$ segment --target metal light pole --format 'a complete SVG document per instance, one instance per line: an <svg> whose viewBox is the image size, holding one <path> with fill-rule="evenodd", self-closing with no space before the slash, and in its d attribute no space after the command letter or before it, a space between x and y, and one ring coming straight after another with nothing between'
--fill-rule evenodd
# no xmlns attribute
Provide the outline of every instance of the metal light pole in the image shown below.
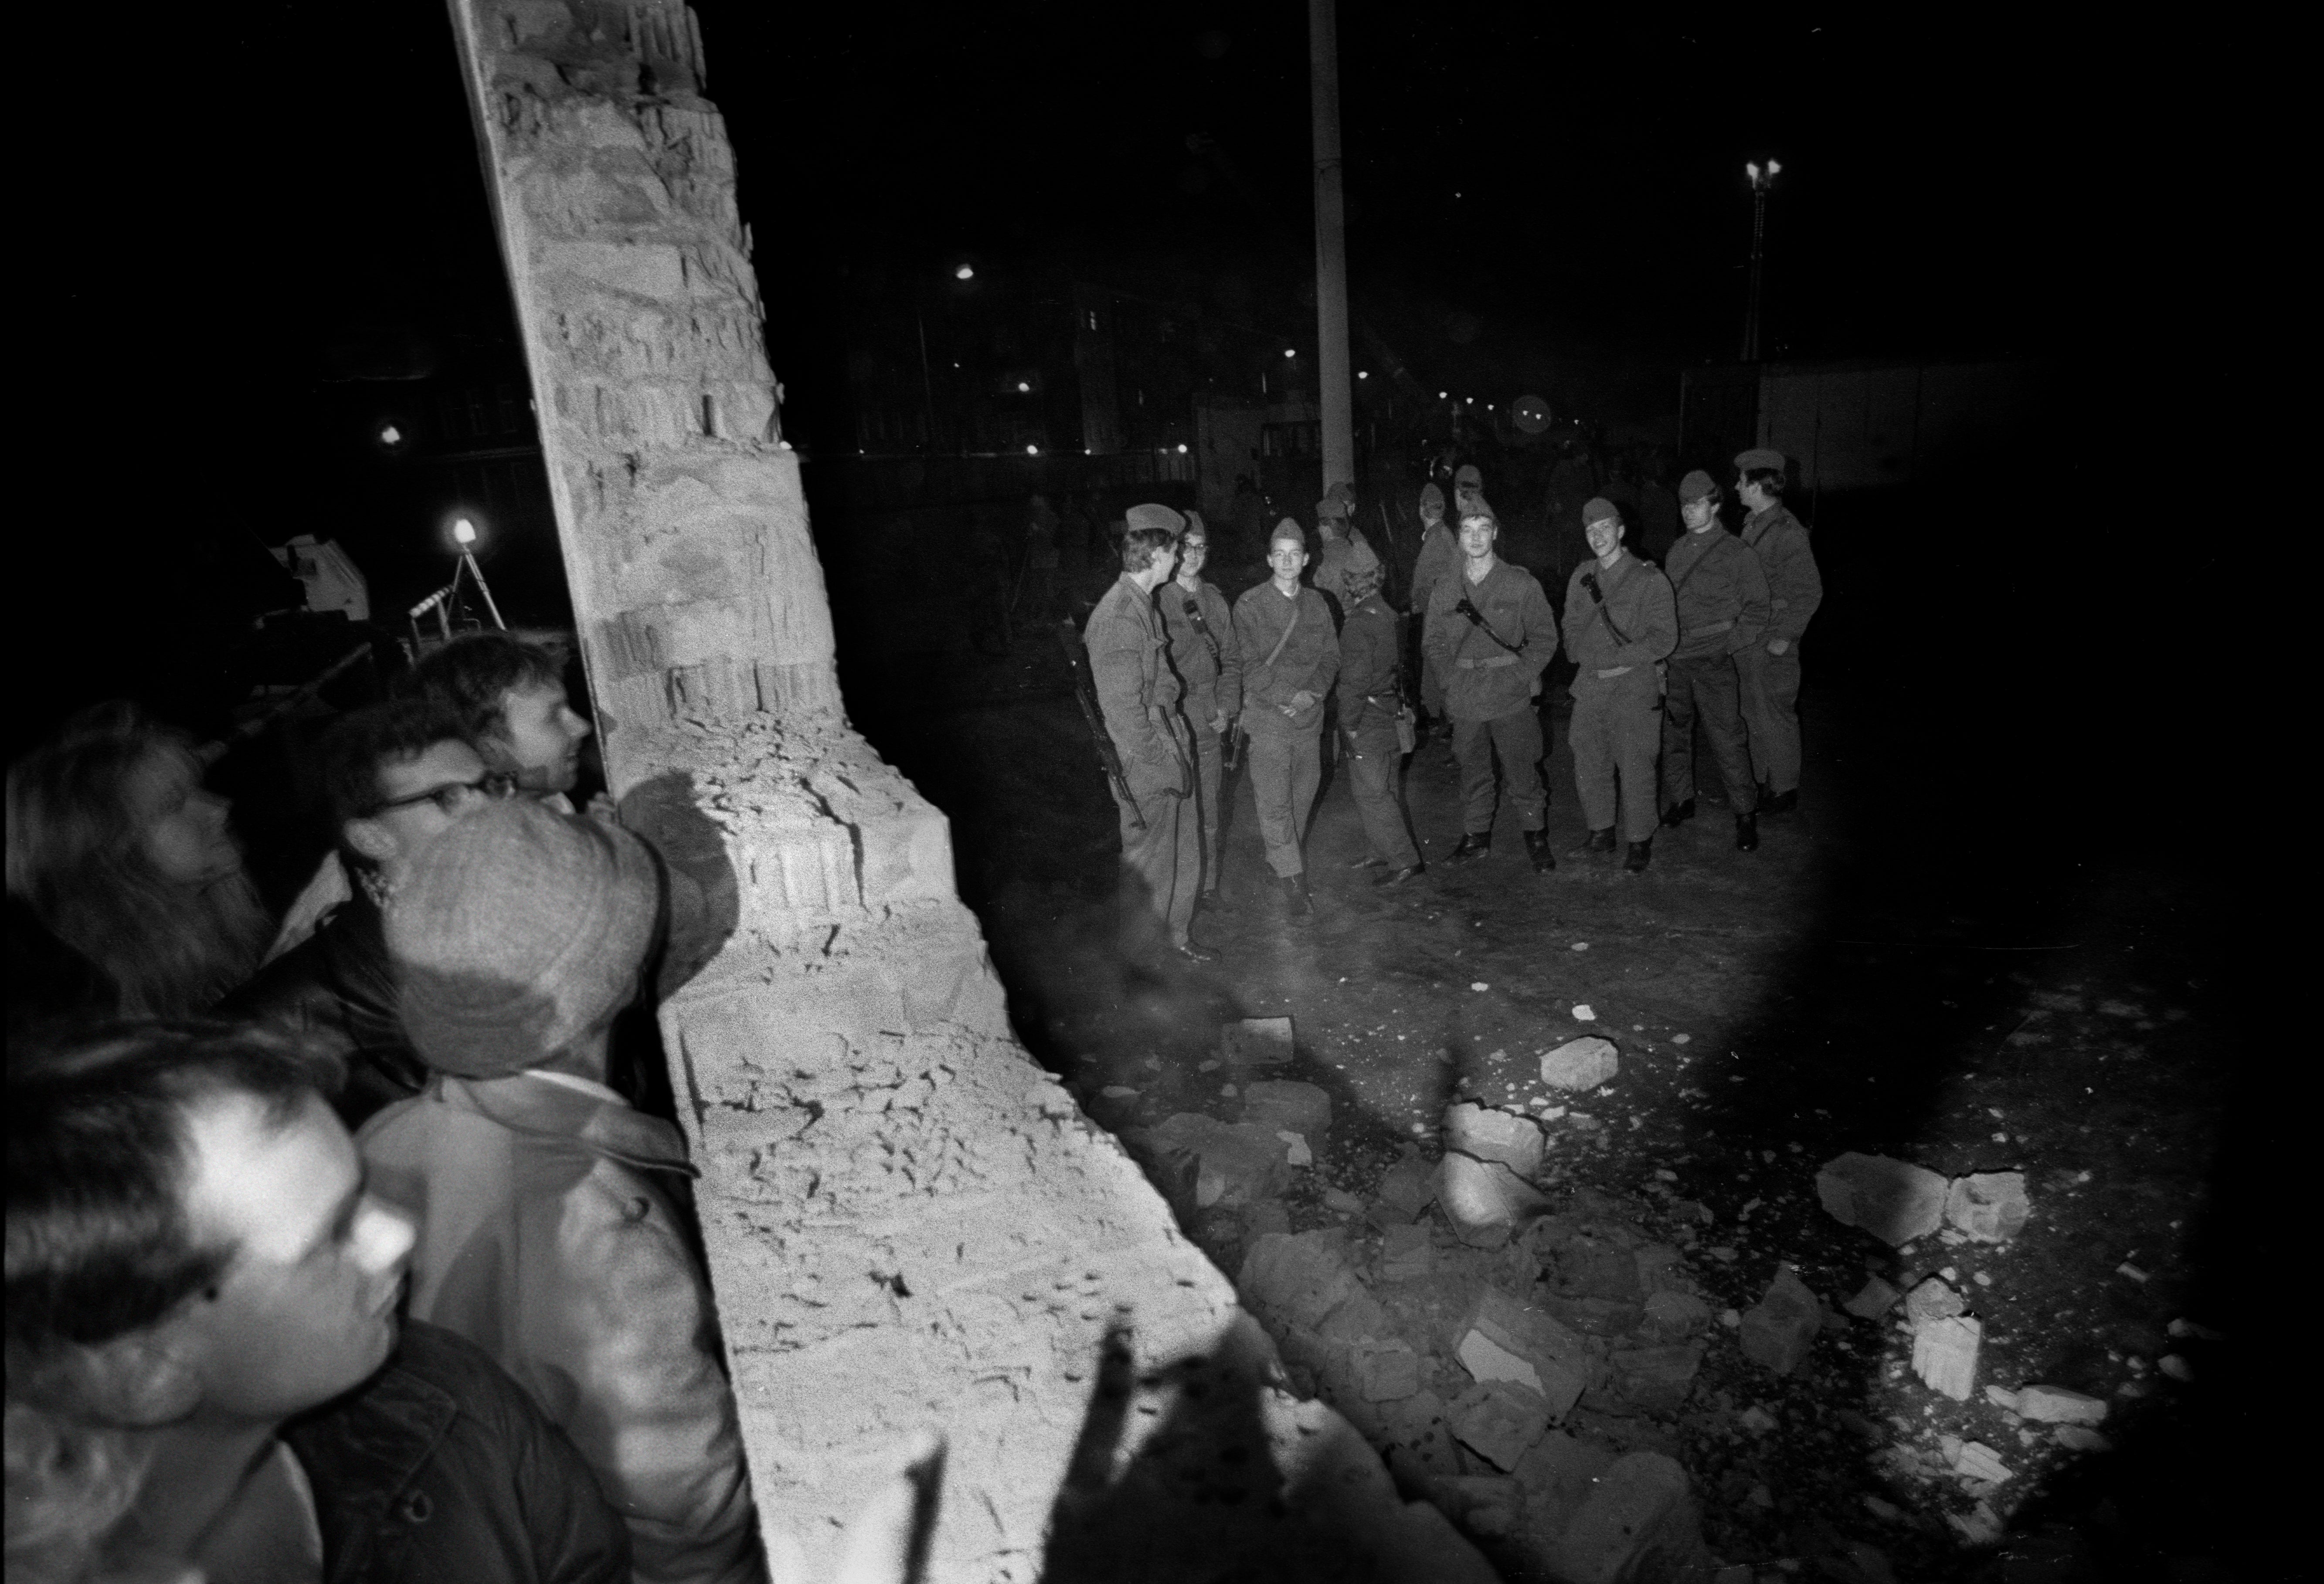
<svg viewBox="0 0 2324 1584"><path fill-rule="evenodd" d="M1316 251L1316 302L1318 320L1318 383L1323 491L1337 483L1355 483L1344 229L1345 226L1337 64L1335 0L1309 0Z"/></svg>
<svg viewBox="0 0 2324 1584"><path fill-rule="evenodd" d="M1754 212L1747 312L1743 328L1740 362L1757 362L1759 355L1762 286L1764 272L1764 238L1766 201L1775 179L1781 170L1780 162L1771 159L1763 166L1757 162L1748 162L1746 168L1753 196Z"/></svg>

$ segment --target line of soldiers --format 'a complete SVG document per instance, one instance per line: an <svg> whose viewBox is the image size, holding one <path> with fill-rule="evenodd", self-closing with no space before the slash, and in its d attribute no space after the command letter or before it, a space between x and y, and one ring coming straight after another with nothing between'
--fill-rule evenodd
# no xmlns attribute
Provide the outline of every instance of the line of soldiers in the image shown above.
<svg viewBox="0 0 2324 1584"><path fill-rule="evenodd" d="M1500 804L1514 807L1532 867L1552 870L1539 698L1542 674L1562 641L1577 668L1569 738L1591 852L1611 852L1620 832L1632 873L1647 868L1655 831L1694 815L1693 730L1701 723L1734 806L1737 847L1756 850L1757 814L1795 807L1801 763L1796 711L1800 640L1822 595L1805 530L1782 504L1786 459L1757 447L1738 456L1736 493L1748 514L1739 537L1720 524L1720 488L1697 470L1679 488L1685 533L1661 568L1629 553L1620 511L1600 497L1582 512L1592 557L1568 581L1562 629L1535 576L1494 554L1500 528L1473 466L1456 473L1453 530L1436 484L1422 491L1423 543L1413 574L1412 603L1423 615L1421 697L1428 713L1449 722L1461 775L1464 831L1448 862L1487 856ZM1216 957L1190 935L1196 902L1218 895L1220 794L1235 737L1246 739L1260 838L1289 917L1313 912L1302 846L1320 779L1326 703L1335 694L1349 777L1379 886L1402 885L1425 870L1406 820L1396 771L1413 744L1414 713L1405 700L1398 617L1379 595L1385 567L1352 525L1352 493L1342 484L1317 508L1324 550L1313 588L1301 581L1310 558L1305 530L1286 517L1268 543L1268 577L1232 603L1203 576L1209 536L1200 516L1148 503L1127 513L1120 577L1099 602L1084 631L1098 705L1121 768L1115 785L1124 860L1171 952L1198 962Z"/></svg>

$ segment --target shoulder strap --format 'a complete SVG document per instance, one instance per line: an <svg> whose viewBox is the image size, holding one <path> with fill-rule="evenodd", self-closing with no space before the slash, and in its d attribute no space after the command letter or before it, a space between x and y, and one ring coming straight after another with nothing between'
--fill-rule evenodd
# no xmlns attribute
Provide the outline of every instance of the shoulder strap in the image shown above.
<svg viewBox="0 0 2324 1584"><path fill-rule="evenodd" d="M1291 620L1263 663L1266 668L1272 666L1297 626L1302 601L1295 595Z"/></svg>
<svg viewBox="0 0 2324 1584"><path fill-rule="evenodd" d="M1719 548L1715 540L1711 546L1706 548L1702 554L1695 558L1674 587L1674 599L1696 573Z"/></svg>

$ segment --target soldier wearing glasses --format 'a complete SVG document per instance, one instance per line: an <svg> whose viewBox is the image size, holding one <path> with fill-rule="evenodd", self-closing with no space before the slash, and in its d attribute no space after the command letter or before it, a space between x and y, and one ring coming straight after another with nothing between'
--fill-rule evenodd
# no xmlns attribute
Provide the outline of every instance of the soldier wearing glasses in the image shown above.
<svg viewBox="0 0 2324 1584"><path fill-rule="evenodd" d="M384 940L384 911L415 860L445 831L475 810L515 795L517 776L490 769L453 713L424 698L410 698L356 711L337 723L322 741L322 777L340 860L355 883L308 938L273 959L220 1009L227 1015L262 1018L325 1040L346 1059L349 1081L335 1104L352 1128L392 1101L420 1091L426 1072L405 1037L397 1012L398 985Z"/></svg>

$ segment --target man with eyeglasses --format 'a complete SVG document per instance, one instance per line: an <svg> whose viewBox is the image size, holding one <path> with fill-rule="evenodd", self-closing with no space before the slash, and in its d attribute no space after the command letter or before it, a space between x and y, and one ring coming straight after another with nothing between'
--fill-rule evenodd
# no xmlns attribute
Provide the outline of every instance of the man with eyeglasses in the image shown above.
<svg viewBox="0 0 2324 1584"><path fill-rule="evenodd" d="M326 914L308 938L274 959L229 1001L227 1010L325 1038L346 1054L349 1080L337 1104L351 1127L388 1103L420 1091L426 1071L408 1043L396 1010L397 985L383 938L383 909L420 853L461 818L518 790L515 775L490 769L451 712L427 698L409 698L355 711L335 725L321 742L321 775L337 838L337 858L352 881L347 897Z"/></svg>

